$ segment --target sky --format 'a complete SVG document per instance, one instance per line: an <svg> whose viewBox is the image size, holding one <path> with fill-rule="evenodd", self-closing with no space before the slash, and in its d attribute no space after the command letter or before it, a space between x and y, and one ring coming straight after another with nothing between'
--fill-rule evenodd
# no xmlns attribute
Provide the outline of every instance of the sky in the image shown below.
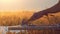
<svg viewBox="0 0 60 34"><path fill-rule="evenodd" d="M53 6L58 3L58 0L0 0L0 11L10 11L23 10L34 10L39 11L44 10Z"/></svg>

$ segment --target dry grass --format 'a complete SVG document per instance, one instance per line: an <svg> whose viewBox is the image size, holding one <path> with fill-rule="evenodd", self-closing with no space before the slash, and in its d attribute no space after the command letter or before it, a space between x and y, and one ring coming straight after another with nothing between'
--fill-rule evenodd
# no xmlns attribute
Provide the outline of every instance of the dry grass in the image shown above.
<svg viewBox="0 0 60 34"><path fill-rule="evenodd" d="M60 24L60 12L58 13L54 13L50 14L52 13L48 14L48 16L44 15L43 17L32 22L32 24L39 25L44 24L45 25L56 24Z"/></svg>
<svg viewBox="0 0 60 34"><path fill-rule="evenodd" d="M18 25L22 23L23 18L24 19L28 20L33 14L35 12L11 12L13 13L7 12L9 13L6 12L4 13L0 13L0 27L1 25L4 26L2 25L7 26ZM31 24L38 25L44 24L45 25L56 24L60 24L60 12L58 13L48 14L48 16L46 16L44 15L43 17L32 22L30 21ZM19 34L59 34L60 31L50 30L27 30L27 32L25 31L24 33L22 32L17 33ZM7 34L14 34L16 33L7 32Z"/></svg>
<svg viewBox="0 0 60 34"><path fill-rule="evenodd" d="M27 20L32 16L33 12L27 12L29 11L25 12L0 12L0 26L10 26L17 25L21 24L23 19L26 19Z"/></svg>

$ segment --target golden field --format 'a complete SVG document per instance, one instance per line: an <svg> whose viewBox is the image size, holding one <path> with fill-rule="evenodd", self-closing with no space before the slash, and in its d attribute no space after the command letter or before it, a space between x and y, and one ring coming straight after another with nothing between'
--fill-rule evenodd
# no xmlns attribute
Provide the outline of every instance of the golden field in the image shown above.
<svg viewBox="0 0 60 34"><path fill-rule="evenodd" d="M60 12L56 13L49 13L48 16L44 15L42 15L44 16L34 21L33 20L33 24L39 25L44 24L45 25L56 24L60 24Z"/></svg>
<svg viewBox="0 0 60 34"><path fill-rule="evenodd" d="M32 12L27 12L29 11L25 12L0 12L0 26L12 26L21 24L23 19L29 20L28 19L35 13L31 11ZM35 25L42 25L42 24L46 25L55 24L59 24L60 22L60 12L56 13L49 13L48 16L44 15L42 15L44 16L40 18L32 22L33 21L28 22ZM25 30L23 33L22 31L18 33L17 34L59 34L60 31L57 31L53 29L54 30ZM13 32L13 33L8 31L6 34L16 34L15 32Z"/></svg>
<svg viewBox="0 0 60 34"><path fill-rule="evenodd" d="M0 12L0 26L4 26L2 25L6 26L4 25L8 26L21 24L21 23L23 19L27 19L27 20L32 16L34 12L30 12L26 11L27 12L24 11L22 12Z"/></svg>
<svg viewBox="0 0 60 34"><path fill-rule="evenodd" d="M34 11L26 11L26 12L25 11L19 12L18 10L17 12L0 12L0 25L4 26L3 25L9 26L8 25L11 26L11 25L18 25L18 24L21 24L23 19L26 19L26 20L30 19L30 17L34 14ZM56 24L60 22L60 12L57 13L50 13L50 14L48 14L48 16L45 15L43 15L44 16L32 22L31 20L29 23L31 23L31 24L35 24L35 25L41 25L41 24L49 25L49 24ZM46 24L47 23L47 24Z"/></svg>

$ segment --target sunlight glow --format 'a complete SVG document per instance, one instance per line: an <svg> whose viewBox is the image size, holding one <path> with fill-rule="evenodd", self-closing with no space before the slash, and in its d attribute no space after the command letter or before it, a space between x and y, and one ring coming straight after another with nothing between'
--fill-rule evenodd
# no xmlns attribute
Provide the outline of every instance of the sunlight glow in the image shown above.
<svg viewBox="0 0 60 34"><path fill-rule="evenodd" d="M58 3L58 0L0 0L0 11L17 11L24 10L28 10L31 11L29 10L39 11L44 10L53 6Z"/></svg>
<svg viewBox="0 0 60 34"><path fill-rule="evenodd" d="M0 0L1 2L6 3L10 3L14 1L15 0Z"/></svg>

